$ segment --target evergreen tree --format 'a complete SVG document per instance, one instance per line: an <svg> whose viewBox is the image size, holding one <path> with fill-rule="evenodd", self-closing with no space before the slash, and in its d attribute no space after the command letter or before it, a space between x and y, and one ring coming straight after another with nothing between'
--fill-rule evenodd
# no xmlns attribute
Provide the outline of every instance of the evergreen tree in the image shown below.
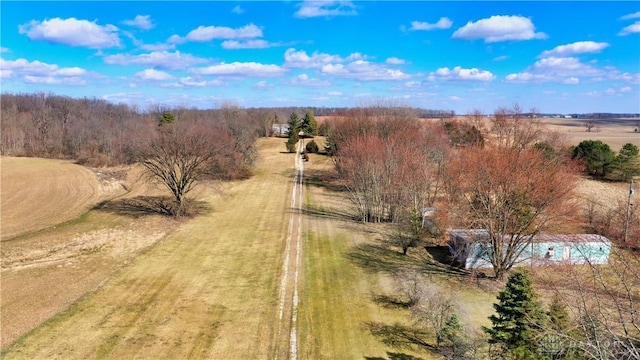
<svg viewBox="0 0 640 360"><path fill-rule="evenodd" d="M549 307L548 316L549 322L553 329L559 331L563 331L569 328L569 314L567 306L565 305L557 294L555 294Z"/></svg>
<svg viewBox="0 0 640 360"><path fill-rule="evenodd" d="M288 152L292 153L296 151L295 146L299 140L299 132L302 125L298 116L295 112L292 112L288 122L289 128L287 132L288 139L285 143Z"/></svg>
<svg viewBox="0 0 640 360"><path fill-rule="evenodd" d="M531 278L525 269L520 269L510 276L503 291L498 294L498 303L493 304L497 314L489 317L492 323L492 328L483 327L484 331L490 336L489 343L498 347L497 351L504 353L516 359L540 359L541 357L538 353L536 338L540 333L540 328L545 319L545 315L534 291Z"/></svg>
<svg viewBox="0 0 640 360"><path fill-rule="evenodd" d="M623 181L630 181L635 176L640 175L640 151L636 145L629 143L625 143L621 149L616 158L616 164L615 168L619 173L619 179Z"/></svg>
<svg viewBox="0 0 640 360"><path fill-rule="evenodd" d="M161 126L174 123L175 121L175 116L172 112L166 111L164 111L159 120L159 126Z"/></svg>
<svg viewBox="0 0 640 360"><path fill-rule="evenodd" d="M316 121L312 110L307 110L302 122L301 130L304 132L305 136L312 137L318 134L318 126L317 121Z"/></svg>

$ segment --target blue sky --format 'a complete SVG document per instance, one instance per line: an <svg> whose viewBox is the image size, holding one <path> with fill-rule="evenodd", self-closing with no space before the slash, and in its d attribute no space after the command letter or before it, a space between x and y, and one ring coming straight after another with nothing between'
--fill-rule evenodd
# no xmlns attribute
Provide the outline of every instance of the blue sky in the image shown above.
<svg viewBox="0 0 640 360"><path fill-rule="evenodd" d="M151 104L212 108L230 101L244 107L306 106L355 106L385 100L423 108L452 110L462 114L476 108L488 113L499 107L518 103L524 108L536 107L540 112L640 112L640 2L482 2L287 1L109 2L31 2L1 1L0 66L2 92L48 92L76 97L94 97L146 107Z"/></svg>

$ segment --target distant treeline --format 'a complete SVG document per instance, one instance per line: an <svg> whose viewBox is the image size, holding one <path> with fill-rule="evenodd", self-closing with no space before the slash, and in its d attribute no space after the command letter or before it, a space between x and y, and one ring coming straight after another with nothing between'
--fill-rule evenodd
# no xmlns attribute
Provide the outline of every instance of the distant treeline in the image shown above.
<svg viewBox="0 0 640 360"><path fill-rule="evenodd" d="M170 112L177 122L188 124L211 130L218 134L216 138L225 148L232 149L231 156L225 160L226 167L224 176L231 178L246 175L256 155L255 140L261 136L269 136L276 117L273 111L266 109L243 109L230 105L214 110L204 110L155 106L142 110L136 107L122 104L115 104L97 98L83 98L79 99L43 93L29 94L0 94L1 137L0 146L0 155L69 159L92 166L101 166L134 163L140 146L156 135L162 116Z"/></svg>

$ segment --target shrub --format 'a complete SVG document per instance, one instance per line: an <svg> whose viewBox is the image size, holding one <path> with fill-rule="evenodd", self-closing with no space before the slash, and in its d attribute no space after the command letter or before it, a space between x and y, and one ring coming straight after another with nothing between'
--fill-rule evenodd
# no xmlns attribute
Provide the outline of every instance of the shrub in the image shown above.
<svg viewBox="0 0 640 360"><path fill-rule="evenodd" d="M306 144L305 148L308 153L318 153L319 149L318 145L317 144L313 139Z"/></svg>

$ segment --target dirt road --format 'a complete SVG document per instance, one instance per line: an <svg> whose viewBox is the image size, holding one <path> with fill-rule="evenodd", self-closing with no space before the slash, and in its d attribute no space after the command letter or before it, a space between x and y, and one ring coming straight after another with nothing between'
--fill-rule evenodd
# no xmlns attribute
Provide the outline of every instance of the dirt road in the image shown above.
<svg viewBox="0 0 640 360"><path fill-rule="evenodd" d="M304 162L301 155L295 155L295 172L291 197L289 224L280 283L278 321L275 358L298 359L298 340L297 325L299 298L299 288L301 252L302 216ZM303 141L299 141L297 153L301 154L304 148Z"/></svg>

